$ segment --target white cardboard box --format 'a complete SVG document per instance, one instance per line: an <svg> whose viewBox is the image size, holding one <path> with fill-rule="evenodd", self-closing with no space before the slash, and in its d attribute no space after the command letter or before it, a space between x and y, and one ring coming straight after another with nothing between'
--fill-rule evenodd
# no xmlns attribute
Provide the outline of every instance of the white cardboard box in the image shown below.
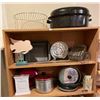
<svg viewBox="0 0 100 100"><path fill-rule="evenodd" d="M16 91L15 95L21 95L30 94L29 81L29 75L17 75L19 76L14 76L15 83L15 87Z"/></svg>

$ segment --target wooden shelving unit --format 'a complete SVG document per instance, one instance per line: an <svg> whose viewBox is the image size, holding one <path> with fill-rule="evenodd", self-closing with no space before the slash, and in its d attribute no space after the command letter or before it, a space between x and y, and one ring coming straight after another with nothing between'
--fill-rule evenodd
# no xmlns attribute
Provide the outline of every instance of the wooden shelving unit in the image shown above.
<svg viewBox="0 0 100 100"><path fill-rule="evenodd" d="M5 53L7 74L8 84L9 96L14 96L15 92L14 82L13 79L14 74L15 76L16 69L18 72L18 70L26 68L35 68L39 71L45 71L51 74L55 77L57 77L60 70L64 67L72 66L77 67L83 72L88 75L91 75L93 79L93 87L92 91L83 91L83 88L81 87L75 91L71 92L64 92L60 91L57 87L51 92L47 94L41 94L35 91L35 89L33 89L29 95L22 95L25 96L70 96L87 95L94 95L96 92L96 79L97 65L96 56L97 58L98 40L99 28L97 27L81 27L79 28L60 28L49 30L27 30L9 29L3 30L4 41ZM17 66L15 65L13 55L10 49L10 38L12 38L16 40L37 40L48 40L50 43L51 44L57 41L63 41L67 43L69 47L71 47L76 44L80 43L82 44L86 44L88 48L88 52L89 52L91 56L89 60L79 61L74 61L62 60L54 61L40 62L36 62L30 63L27 65L21 66Z"/></svg>

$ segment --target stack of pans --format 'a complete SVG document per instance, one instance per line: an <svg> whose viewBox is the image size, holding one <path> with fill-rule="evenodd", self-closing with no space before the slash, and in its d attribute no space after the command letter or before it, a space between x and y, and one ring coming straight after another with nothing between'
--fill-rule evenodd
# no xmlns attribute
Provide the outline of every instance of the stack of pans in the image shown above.
<svg viewBox="0 0 100 100"><path fill-rule="evenodd" d="M80 87L82 79L82 74L79 69L71 67L67 67L69 68L65 68L60 71L59 76L58 88L63 91L73 91L77 89L79 85Z"/></svg>

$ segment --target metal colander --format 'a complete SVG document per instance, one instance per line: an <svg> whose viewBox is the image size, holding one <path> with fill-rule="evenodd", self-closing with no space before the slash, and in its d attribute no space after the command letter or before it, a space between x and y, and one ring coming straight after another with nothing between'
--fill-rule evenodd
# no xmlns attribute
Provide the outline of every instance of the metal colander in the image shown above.
<svg viewBox="0 0 100 100"><path fill-rule="evenodd" d="M42 13L36 12L20 12L22 13L18 13L14 15L15 24L15 28L20 29L45 29L43 28L47 29L48 28L46 22L48 17L46 17L48 16Z"/></svg>

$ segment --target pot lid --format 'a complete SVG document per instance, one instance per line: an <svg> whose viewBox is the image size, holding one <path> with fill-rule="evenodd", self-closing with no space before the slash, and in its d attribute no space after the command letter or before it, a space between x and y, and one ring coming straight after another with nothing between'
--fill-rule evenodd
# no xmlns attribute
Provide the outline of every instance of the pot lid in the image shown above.
<svg viewBox="0 0 100 100"><path fill-rule="evenodd" d="M52 45L50 51L50 53L53 58L54 59L58 58L62 58L62 59L66 58L66 57L68 53L68 46L65 42L59 41L58 41L53 44Z"/></svg>
<svg viewBox="0 0 100 100"><path fill-rule="evenodd" d="M68 14L68 15L72 14L76 14L89 15L89 10L87 8L83 7L65 7L57 9L56 9L51 13L51 17L56 17L56 16Z"/></svg>
<svg viewBox="0 0 100 100"><path fill-rule="evenodd" d="M52 75L48 74L47 74L44 72L42 72L42 73L34 78L37 80L47 80L52 78Z"/></svg>

